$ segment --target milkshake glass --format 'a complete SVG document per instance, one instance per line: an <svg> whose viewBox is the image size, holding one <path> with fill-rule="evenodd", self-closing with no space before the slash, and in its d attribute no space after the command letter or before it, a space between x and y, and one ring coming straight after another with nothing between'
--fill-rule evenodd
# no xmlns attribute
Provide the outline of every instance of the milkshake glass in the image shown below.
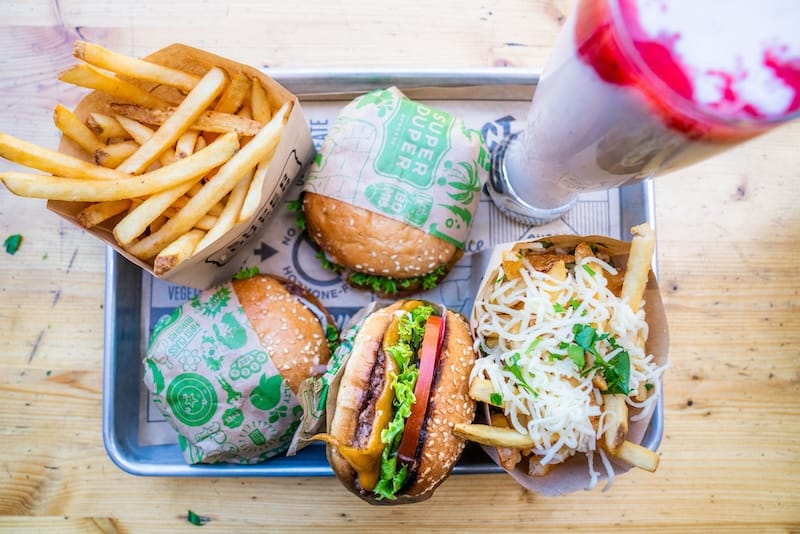
<svg viewBox="0 0 800 534"><path fill-rule="evenodd" d="M725 2L710 0L579 0L562 30L534 96L525 128L500 142L493 153L489 192L497 207L512 218L537 226L559 217L571 209L579 193L609 189L636 180L664 174L712 156L800 115L800 0L729 0Z"/></svg>

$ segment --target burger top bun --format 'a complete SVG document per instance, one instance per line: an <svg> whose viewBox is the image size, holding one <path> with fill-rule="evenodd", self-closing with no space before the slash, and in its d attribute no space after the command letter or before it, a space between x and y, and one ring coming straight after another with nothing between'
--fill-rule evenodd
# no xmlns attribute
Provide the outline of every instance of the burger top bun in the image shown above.
<svg viewBox="0 0 800 534"><path fill-rule="evenodd" d="M308 306L313 306L320 312L327 315L319 301L299 285L267 275L260 274L250 278L232 281L232 285L245 313L272 361L293 392L297 393L302 382L309 377L321 374L330 356L330 352L326 337L325 327ZM328 324L333 324L333 320L327 316Z"/></svg>
<svg viewBox="0 0 800 534"><path fill-rule="evenodd" d="M304 195L303 209L309 234L323 249L331 261L358 272L400 279L413 277L430 273L452 261L458 250L455 246L410 225L372 211L338 200L307 191Z"/></svg>
<svg viewBox="0 0 800 534"><path fill-rule="evenodd" d="M448 310L446 318L445 337L429 399L429 407L421 437L423 441L416 472L411 475L411 484L399 493L396 500L378 500L373 493L361 490L356 483L356 471L330 444L327 449L329 463L342 484L353 493L373 504L390 505L418 502L430 498L435 490L449 475L459 458L465 445L465 441L452 433L455 424L472 422L477 403L468 396L469 375L476 356L472 346L472 339L467 322L462 316ZM329 434L344 443L351 441L358 426L359 406L363 395L369 395L371 371L376 362L378 350L391 319L391 314L401 306L402 300L369 316L360 329L340 383L334 413L330 421Z"/></svg>

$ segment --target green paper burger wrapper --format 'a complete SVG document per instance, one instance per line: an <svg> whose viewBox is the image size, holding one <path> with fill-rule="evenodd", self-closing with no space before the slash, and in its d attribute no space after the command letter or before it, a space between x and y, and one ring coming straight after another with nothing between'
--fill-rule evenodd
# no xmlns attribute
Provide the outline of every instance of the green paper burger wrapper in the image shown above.
<svg viewBox="0 0 800 534"><path fill-rule="evenodd" d="M479 131L468 128L462 120L448 113L409 99L397 88L391 87L362 95L343 108L325 139L305 182L305 190L352 204L408 224L463 249L470 231L479 202L481 190L487 178L490 161L488 149Z"/></svg>
<svg viewBox="0 0 800 534"><path fill-rule="evenodd" d="M275 367L242 309L231 283L201 293L158 321L154 328L146 354L144 382L153 394L154 403L179 434L179 442L186 461L191 464L223 462L249 464L261 462L286 451L299 424L302 412L298 399Z"/></svg>

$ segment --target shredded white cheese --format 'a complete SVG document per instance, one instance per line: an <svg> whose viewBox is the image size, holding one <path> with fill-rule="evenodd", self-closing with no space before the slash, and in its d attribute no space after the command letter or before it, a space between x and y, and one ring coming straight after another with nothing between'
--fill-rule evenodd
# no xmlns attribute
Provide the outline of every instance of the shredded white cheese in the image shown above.
<svg viewBox="0 0 800 534"><path fill-rule="evenodd" d="M576 342L575 330L590 326L596 329L598 340L592 345L606 362L623 349L630 355L629 405L641 409L640 417L646 417L655 405L658 390L650 392L642 403L633 400L648 383L658 388L660 370L643 348L649 332L642 305L635 313L628 304L609 290L603 271L616 275L614 267L595 256L580 260L563 281L536 270L525 257L519 277L507 277L501 266L496 279L489 282L476 300L473 316L476 327L476 348L486 356L476 362L471 376L488 378L502 398L504 412L514 429L530 436L535 444L531 451L542 465L560 463L577 453L587 453L593 487L598 478L592 464L598 438L603 433L602 396L591 380L601 371L592 368L595 360L590 351L585 353L585 366L581 369L568 355L567 346ZM598 451L609 480L613 481L613 469L602 451ZM614 338L616 349L609 338Z"/></svg>

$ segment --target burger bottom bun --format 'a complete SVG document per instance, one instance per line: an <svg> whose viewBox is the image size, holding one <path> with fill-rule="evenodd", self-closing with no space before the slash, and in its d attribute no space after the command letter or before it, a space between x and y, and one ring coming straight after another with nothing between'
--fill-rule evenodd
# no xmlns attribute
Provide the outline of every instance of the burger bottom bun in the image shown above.
<svg viewBox="0 0 800 534"><path fill-rule="evenodd" d="M366 209L335 199L310 192L305 192L303 206L307 228L310 235L332 261L354 271L399 279L425 275L451 262L458 250L455 246L412 226Z"/></svg>
<svg viewBox="0 0 800 534"><path fill-rule="evenodd" d="M232 285L245 313L271 360L294 393L298 392L302 382L309 377L321 374L330 357L330 352L324 328L315 314L287 288L284 282L276 277L260 274L247 279L233 281ZM325 310L309 292L301 296L323 311ZM298 292L303 289L295 285L292 290Z"/></svg>
<svg viewBox="0 0 800 534"><path fill-rule="evenodd" d="M396 500L379 500L372 493L360 490L355 483L356 473L347 461L330 444L327 448L329 462L337 477L348 490L372 504L388 505L418 502L430 498L435 490L448 476L463 452L465 441L452 432L457 423L470 423L475 418L476 402L468 396L470 373L476 358L468 325L461 315L447 310L445 337L430 395L428 411L421 436L424 442L411 484L399 493ZM369 386L369 375L376 358L376 352L394 310L399 307L399 303L373 314L366 320L356 339L341 382L329 431L332 436L344 443L349 442L357 427L358 411L361 397Z"/></svg>

